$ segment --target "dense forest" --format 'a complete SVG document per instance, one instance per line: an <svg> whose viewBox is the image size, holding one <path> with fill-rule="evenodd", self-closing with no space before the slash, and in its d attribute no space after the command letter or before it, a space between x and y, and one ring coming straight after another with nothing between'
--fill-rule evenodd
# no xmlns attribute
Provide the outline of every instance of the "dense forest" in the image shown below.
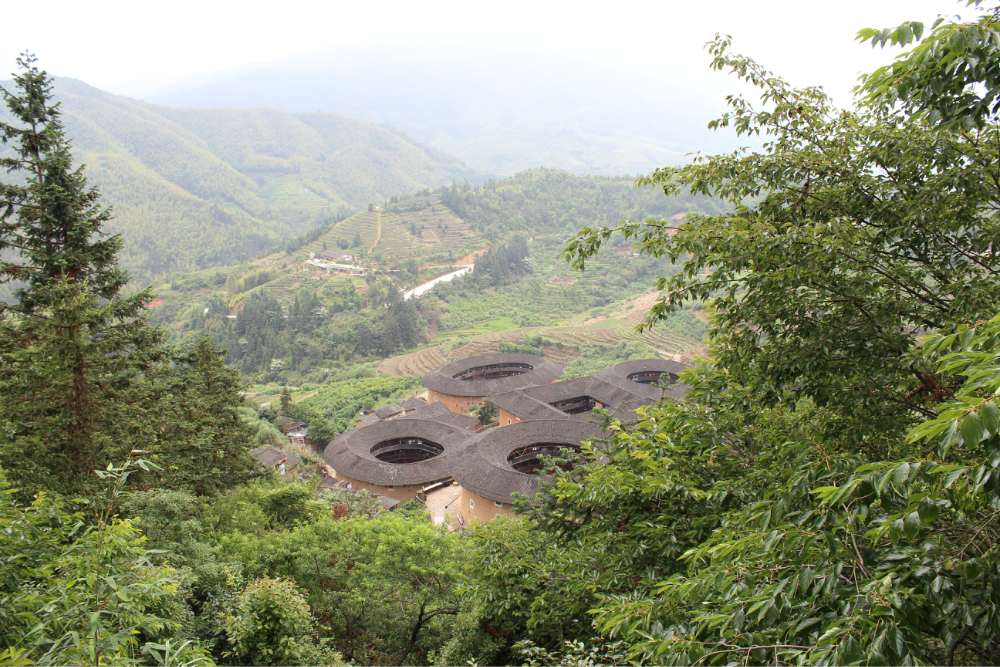
<svg viewBox="0 0 1000 667"><path fill-rule="evenodd" d="M455 185L439 190L441 201L462 218L471 222L488 235L501 236L506 230L532 233L561 230L573 233L583 224L613 224L623 219L633 220L643 218L665 219L690 212L719 213L725 206L722 202L709 196L678 192L669 198L652 188L636 188L633 179L618 177L583 177L552 169L532 169L495 182L492 178L481 188Z"/></svg>
<svg viewBox="0 0 1000 667"><path fill-rule="evenodd" d="M319 479L283 480L248 454L253 447L281 440L266 411L245 404L241 379L208 335L173 345L145 308L153 293L127 294L120 236L105 234L112 215L75 165L48 78L27 55L6 102L15 119L0 128L23 179L3 182L0 251L18 247L21 263L0 263L0 279L20 285L0 325L0 664L169 665L522 665L995 664L1000 660L1000 319L995 308L1000 279L999 104L1000 8L979 6L978 18L860 33L866 42L915 46L896 62L866 77L858 108L841 111L820 88L794 88L718 38L708 46L716 68L734 73L769 103L762 111L736 95L724 123L772 138L760 152L714 156L688 166L660 169L640 181L654 191L718 196L728 205L658 222L639 216L576 226L570 240L526 235L513 224L491 246L488 287L469 274L413 309L428 322L432 305L476 317L475 305L529 300L537 273L563 278L545 257L567 256L581 276L612 290L620 268L660 271L657 286L671 295L645 310L650 326L709 305L707 358L683 372L687 396L645 407L628 423L595 411L601 427L579 461L547 460L539 495L516 502L517 515L450 532L414 503L386 513L369 494L319 489ZM237 295L256 310L245 326L209 317L202 328L224 338L254 339L252 366L261 368L289 330L308 331L335 292L294 293L288 306L253 290ZM337 364L334 390L314 407L283 390L280 409L351 418L370 378L366 367ZM343 309L339 315L386 323L401 304L389 289L376 309ZM412 379L379 377L366 405L397 399L413 385ZM580 355L575 370L645 352L625 344Z"/></svg>

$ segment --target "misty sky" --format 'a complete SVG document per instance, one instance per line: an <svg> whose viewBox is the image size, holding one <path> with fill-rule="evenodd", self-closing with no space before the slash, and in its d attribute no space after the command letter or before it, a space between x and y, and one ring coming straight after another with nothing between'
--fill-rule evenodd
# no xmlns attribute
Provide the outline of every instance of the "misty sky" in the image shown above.
<svg viewBox="0 0 1000 667"><path fill-rule="evenodd" d="M733 86L723 75L710 72L703 44L717 32L733 34L735 50L752 56L797 85L823 84L841 104L846 103L858 72L872 70L896 54L856 44L853 37L861 27L887 27L908 19L930 22L940 13L969 13L963 3L884 0L822 2L811 0L716 2L584 2L498 1L490 2L405 2L211 1L36 1L3 3L0 27L0 78L7 78L17 54L27 48L38 54L41 66L53 74L78 78L108 91L140 98L161 88L194 75L268 61L308 51L366 49L374 45L405 46L415 59L424 48L443 50L459 58L472 47L580 56L624 64L658 82L678 80L715 97Z"/></svg>

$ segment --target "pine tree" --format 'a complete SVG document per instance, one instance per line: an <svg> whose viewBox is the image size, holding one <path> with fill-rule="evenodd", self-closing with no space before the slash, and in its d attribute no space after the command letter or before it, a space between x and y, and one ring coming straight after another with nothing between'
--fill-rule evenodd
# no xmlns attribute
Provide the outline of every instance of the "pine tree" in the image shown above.
<svg viewBox="0 0 1000 667"><path fill-rule="evenodd" d="M168 406L170 412L159 419L161 426L156 445L152 448L153 460L162 465L170 486L180 486L202 495L212 495L260 475L258 463L249 453L252 444L256 442L252 429L239 416L238 407L243 402L239 392L245 387L239 373L223 364L225 353L207 336L202 336L189 351L173 355L174 363L167 368L163 380L156 385L160 405Z"/></svg>
<svg viewBox="0 0 1000 667"><path fill-rule="evenodd" d="M12 144L14 157L2 160L5 170L23 179L0 187L0 249L8 260L0 264L0 283L15 286L16 302L3 307L0 317L0 465L25 497L43 489L75 494L93 491L99 481L94 471L125 460L136 450L155 456L165 465L158 479L148 475L143 482L209 493L246 479L253 467L246 454L251 441L243 439L235 409L240 403L236 379L205 340L189 354L177 354L164 345L162 329L152 326L146 305L153 297L148 289L129 297L122 294L129 277L116 264L123 240L104 231L111 209L101 206L99 191L87 186L82 167L73 169L69 143L60 122L59 104L51 104L52 79L34 66L35 57L25 54L17 61L24 72L14 78L16 92L1 90L15 124L0 123L1 141Z"/></svg>
<svg viewBox="0 0 1000 667"><path fill-rule="evenodd" d="M78 491L96 479L92 470L128 456L133 446L156 436L142 416L140 407L148 402L143 376L164 359L161 331L150 326L145 304L152 297L148 290L127 298L120 295L128 277L115 263L123 241L104 232L104 224L111 218L109 209L100 207L98 190L88 187L81 168L73 170L69 143L61 127L59 105L51 103L51 77L34 67L35 57L26 54L17 60L24 72L15 77L17 95L3 89L4 98L18 125L0 124L3 142L13 144L15 157L3 160L5 171L24 174L24 185L4 184L0 248L17 255L0 268L0 278L5 284L16 280L16 301L0 325L0 393L5 399L0 407L0 463L9 471L11 479L26 492L41 488Z"/></svg>
<svg viewBox="0 0 1000 667"><path fill-rule="evenodd" d="M73 169L69 143L63 129L59 102L52 105L52 79L33 65L35 57L26 53L16 60L24 72L13 79L20 95L0 88L7 106L20 126L0 122L0 137L4 144L13 143L15 157L0 159L0 165L7 173L20 172L25 176L25 185L4 184L0 190L3 205L0 250L15 249L20 259L0 265L0 282L15 280L23 284L17 288L17 311L28 313L48 303L46 293L54 282L60 281L83 286L101 300L119 300L119 308L127 305L137 315L150 295L146 292L124 301L118 296L128 279L127 274L117 266L117 257L123 243L119 235L109 236L102 228L111 218L110 208L101 207L99 190L87 187L82 167Z"/></svg>

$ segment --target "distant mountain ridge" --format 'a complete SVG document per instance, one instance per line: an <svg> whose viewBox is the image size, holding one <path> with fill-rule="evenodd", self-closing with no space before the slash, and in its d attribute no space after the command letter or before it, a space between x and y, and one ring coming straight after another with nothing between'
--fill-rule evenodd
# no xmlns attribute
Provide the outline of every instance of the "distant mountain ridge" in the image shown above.
<svg viewBox="0 0 1000 667"><path fill-rule="evenodd" d="M473 167L505 175L540 166L557 168L583 175L637 175L661 166L683 162L688 152L730 150L732 139L707 131L706 123L720 111L695 100L704 98L678 83L671 72L684 68L667 68L659 79L643 78L625 68L605 64L596 52L588 59L551 56L514 49L502 52L470 51L458 57L451 51L379 43L378 48L315 52L193 77L147 96L148 101L181 107L242 108L274 107L294 111L331 111L398 128L417 139L454 154Z"/></svg>
<svg viewBox="0 0 1000 667"><path fill-rule="evenodd" d="M163 274L227 263L244 255L252 256L337 215L348 215L390 197L467 179L480 181L483 176L452 156L393 131L335 113L293 113L272 109L183 109L158 106L107 93L75 79L56 78L56 94L78 163L85 164L88 181L101 189L104 204L114 206L114 220L109 229L123 234L126 242L120 261L138 284L147 284Z"/></svg>

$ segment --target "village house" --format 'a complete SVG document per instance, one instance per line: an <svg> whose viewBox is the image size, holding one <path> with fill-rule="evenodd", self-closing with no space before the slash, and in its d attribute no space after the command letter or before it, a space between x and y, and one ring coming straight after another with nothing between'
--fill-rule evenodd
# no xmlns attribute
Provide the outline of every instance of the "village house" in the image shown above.
<svg viewBox="0 0 1000 667"><path fill-rule="evenodd" d="M282 430L288 436L291 443L296 444L304 445L308 446L310 444L308 440L308 429L305 422L291 418L283 416L279 417L283 422L284 426Z"/></svg>
<svg viewBox="0 0 1000 667"><path fill-rule="evenodd" d="M275 470L281 477L291 479L293 478L293 471L298 467L302 460L300 457L283 449L276 448L272 446L264 446L252 451L251 454L259 460L264 465Z"/></svg>

